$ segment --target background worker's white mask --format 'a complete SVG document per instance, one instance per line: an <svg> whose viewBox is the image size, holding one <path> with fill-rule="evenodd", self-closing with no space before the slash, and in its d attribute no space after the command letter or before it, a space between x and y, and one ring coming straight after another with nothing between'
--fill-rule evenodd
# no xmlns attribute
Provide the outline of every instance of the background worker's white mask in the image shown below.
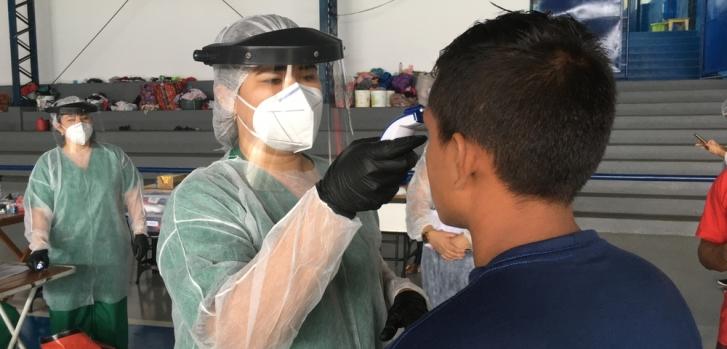
<svg viewBox="0 0 727 349"><path fill-rule="evenodd" d="M75 144L81 145L85 145L90 138L93 132L93 128L92 124L84 122L79 122L74 124L66 129L65 136L67 140Z"/></svg>
<svg viewBox="0 0 727 349"><path fill-rule="evenodd" d="M237 98L254 112L252 119L252 131L241 118L240 121L253 135L272 148L277 150L297 153L311 148L318 133L322 114L322 94L320 89L294 83L272 96L262 101L257 108L253 106L237 94Z"/></svg>

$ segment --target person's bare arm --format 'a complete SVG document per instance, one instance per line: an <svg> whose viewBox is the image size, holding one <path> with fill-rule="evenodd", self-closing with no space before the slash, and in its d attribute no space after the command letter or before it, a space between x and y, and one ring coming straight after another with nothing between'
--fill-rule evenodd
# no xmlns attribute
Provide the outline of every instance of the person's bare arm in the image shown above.
<svg viewBox="0 0 727 349"><path fill-rule="evenodd" d="M705 144L700 143L702 142L698 142L694 145L700 147L717 156L722 159L725 159L725 154L726 156L727 152L724 147L719 143L712 139L711 139Z"/></svg>
<svg viewBox="0 0 727 349"><path fill-rule="evenodd" d="M716 244L705 240L701 240L698 249L699 261L705 268L721 272L727 271L727 244Z"/></svg>

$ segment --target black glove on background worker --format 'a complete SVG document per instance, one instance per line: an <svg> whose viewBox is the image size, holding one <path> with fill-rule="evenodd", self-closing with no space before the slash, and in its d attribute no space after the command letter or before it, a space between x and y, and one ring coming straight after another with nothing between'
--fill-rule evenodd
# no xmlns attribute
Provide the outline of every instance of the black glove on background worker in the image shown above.
<svg viewBox="0 0 727 349"><path fill-rule="evenodd" d="M408 290L400 293L396 296L394 302L389 310L387 319L384 328L380 334L380 340L387 341L393 338L399 328L405 328L417 321L423 315L428 311L426 301L421 294L414 291Z"/></svg>
<svg viewBox="0 0 727 349"><path fill-rule="evenodd" d="M137 234L134 238L132 246L134 255L137 261L142 261L147 254L150 248L149 239L146 235L142 234Z"/></svg>
<svg viewBox="0 0 727 349"><path fill-rule="evenodd" d="M48 249L42 249L38 250L32 252L28 258L26 262L29 268L33 271L40 271L44 270L48 268L49 264Z"/></svg>

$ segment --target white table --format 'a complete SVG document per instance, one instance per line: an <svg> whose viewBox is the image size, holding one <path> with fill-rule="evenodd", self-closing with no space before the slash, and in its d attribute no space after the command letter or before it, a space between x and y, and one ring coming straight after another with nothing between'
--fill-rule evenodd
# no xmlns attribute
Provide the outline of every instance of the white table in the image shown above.
<svg viewBox="0 0 727 349"><path fill-rule="evenodd" d="M397 194L389 203L385 204L378 210L379 224L379 228L382 234L389 234L394 236L394 240L385 241L394 243L395 253L394 257L384 257L385 260L403 264L400 273L400 277L406 277L406 263L412 255L411 246L412 241L407 234L406 221L406 198L405 194ZM403 252L401 257L399 253L401 244L403 244Z"/></svg>

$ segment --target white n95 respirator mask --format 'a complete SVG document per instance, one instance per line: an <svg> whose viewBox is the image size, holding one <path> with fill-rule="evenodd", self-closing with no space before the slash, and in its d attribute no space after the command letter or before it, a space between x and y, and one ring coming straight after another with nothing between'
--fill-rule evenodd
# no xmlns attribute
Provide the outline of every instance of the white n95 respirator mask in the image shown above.
<svg viewBox="0 0 727 349"><path fill-rule="evenodd" d="M254 107L237 94L237 97L241 102L254 111L251 130L241 118L240 121L254 136L270 147L277 150L296 153L312 148L320 126L322 111L322 94L320 89L306 86L295 83L261 102L258 106Z"/></svg>
<svg viewBox="0 0 727 349"><path fill-rule="evenodd" d="M69 141L75 144L81 145L85 145L88 141L93 133L93 128L92 124L83 122L79 122L67 128L65 134L65 138Z"/></svg>

